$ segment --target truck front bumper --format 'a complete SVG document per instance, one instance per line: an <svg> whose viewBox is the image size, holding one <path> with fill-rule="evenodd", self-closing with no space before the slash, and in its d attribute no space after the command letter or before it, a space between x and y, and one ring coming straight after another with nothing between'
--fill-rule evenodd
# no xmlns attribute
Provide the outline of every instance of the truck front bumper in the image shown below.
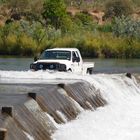
<svg viewBox="0 0 140 140"><path fill-rule="evenodd" d="M30 65L30 69L37 71L38 70L51 70L62 71L66 71L66 65L65 64L57 63L33 63L31 64Z"/></svg>

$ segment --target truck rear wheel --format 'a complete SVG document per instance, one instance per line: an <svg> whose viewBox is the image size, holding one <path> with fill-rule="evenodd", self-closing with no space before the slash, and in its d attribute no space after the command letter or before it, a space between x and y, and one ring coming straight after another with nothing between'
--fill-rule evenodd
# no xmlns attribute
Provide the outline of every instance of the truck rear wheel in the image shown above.
<svg viewBox="0 0 140 140"><path fill-rule="evenodd" d="M87 74L93 74L93 68L88 68L87 70Z"/></svg>

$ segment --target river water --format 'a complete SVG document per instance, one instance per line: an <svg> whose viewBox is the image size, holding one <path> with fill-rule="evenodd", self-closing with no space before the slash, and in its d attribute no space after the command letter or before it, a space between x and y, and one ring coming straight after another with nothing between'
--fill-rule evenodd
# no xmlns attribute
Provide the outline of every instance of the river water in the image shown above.
<svg viewBox="0 0 140 140"><path fill-rule="evenodd" d="M105 140L103 139L112 140L140 140L140 132L139 134L140 126L140 86L139 81L137 84L137 79L140 79L140 59L104 59L93 59L83 60L90 62L95 62L95 66L94 70L95 74L91 75L78 75L70 73L60 72L52 73L40 71L35 72L29 71L29 66L34 60L30 58L0 58L0 92L2 93L7 92L8 88L10 89L9 92L13 91L17 91L21 93L27 88L23 89L18 86L13 90L12 84L29 83L41 84L48 83L56 81L59 83L59 81L75 82L75 80L80 81L84 81L88 82L95 87L96 91L100 91L101 96L107 101L107 105L103 107L100 107L93 111L85 111L84 108L75 120L61 124L54 123L57 129L52 136L52 140L93 140L91 139L100 140ZM131 79L125 76L125 72L137 73ZM80 104L76 103L80 108ZM65 115L59 112L62 116Z"/></svg>
<svg viewBox="0 0 140 140"><path fill-rule="evenodd" d="M128 72L135 73L140 73L140 59L86 59L83 61L91 62L95 62L95 66L94 71L96 73L124 73ZM31 62L32 64L33 60L32 58L0 58L0 70L4 70L9 71L9 70L18 71L25 71L29 70L30 64Z"/></svg>

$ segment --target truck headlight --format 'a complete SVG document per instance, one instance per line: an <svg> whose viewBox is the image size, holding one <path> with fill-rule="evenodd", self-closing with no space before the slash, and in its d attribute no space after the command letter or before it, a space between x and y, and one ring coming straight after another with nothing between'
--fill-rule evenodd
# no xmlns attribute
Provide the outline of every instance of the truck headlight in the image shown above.
<svg viewBox="0 0 140 140"><path fill-rule="evenodd" d="M59 71L66 71L66 65L64 64L60 64L59 67Z"/></svg>
<svg viewBox="0 0 140 140"><path fill-rule="evenodd" d="M36 64L32 64L34 63L30 64L30 69L34 69L35 71L36 67Z"/></svg>

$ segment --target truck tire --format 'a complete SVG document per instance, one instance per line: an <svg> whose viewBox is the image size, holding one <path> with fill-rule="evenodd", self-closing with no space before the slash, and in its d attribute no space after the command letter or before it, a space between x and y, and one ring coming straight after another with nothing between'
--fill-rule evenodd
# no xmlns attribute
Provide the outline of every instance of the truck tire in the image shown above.
<svg viewBox="0 0 140 140"><path fill-rule="evenodd" d="M68 72L72 72L71 68L70 68L66 71Z"/></svg>
<svg viewBox="0 0 140 140"><path fill-rule="evenodd" d="M91 74L89 75L93 74L93 68L88 68L87 70L87 74Z"/></svg>

